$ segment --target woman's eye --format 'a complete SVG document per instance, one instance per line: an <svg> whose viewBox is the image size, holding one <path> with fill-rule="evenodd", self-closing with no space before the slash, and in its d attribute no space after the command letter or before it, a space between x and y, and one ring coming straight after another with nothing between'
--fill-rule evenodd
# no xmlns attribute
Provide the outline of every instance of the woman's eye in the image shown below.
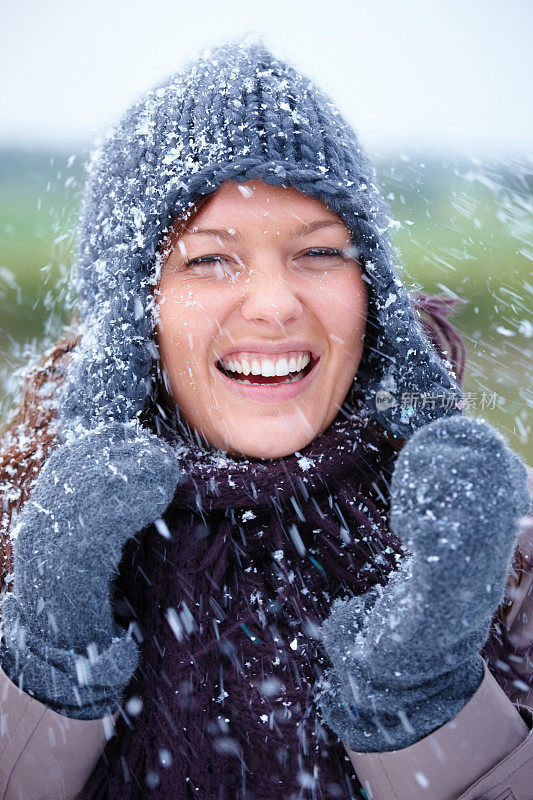
<svg viewBox="0 0 533 800"><path fill-rule="evenodd" d="M202 269L203 267L214 268L215 274L218 276L222 277L226 274L232 274L227 260L219 256L204 256L188 260L184 262L185 269L189 269L193 271L197 270L201 272L210 271L210 269Z"/></svg>
<svg viewBox="0 0 533 800"><path fill-rule="evenodd" d="M190 259L184 262L184 269L199 273L214 272L217 277L222 277L235 274L229 261L221 256L209 255ZM320 261L325 262L346 258L343 249L331 248L312 248L297 257L300 259L309 259L313 264L313 266L318 265Z"/></svg>
<svg viewBox="0 0 533 800"><path fill-rule="evenodd" d="M315 248L307 251L304 255L311 255L315 257L322 256L335 256L339 257L342 256L342 251L338 249L326 248Z"/></svg>
<svg viewBox="0 0 533 800"><path fill-rule="evenodd" d="M344 258L344 254L342 250L338 249L330 248L314 248L305 252L302 256L303 258L310 257L314 261L318 262L320 259L325 260L329 259L330 260L335 259Z"/></svg>
<svg viewBox="0 0 533 800"><path fill-rule="evenodd" d="M217 256L206 256L204 257L199 257L185 261L185 267L201 264L208 264L216 262L220 263L224 261L224 260Z"/></svg>

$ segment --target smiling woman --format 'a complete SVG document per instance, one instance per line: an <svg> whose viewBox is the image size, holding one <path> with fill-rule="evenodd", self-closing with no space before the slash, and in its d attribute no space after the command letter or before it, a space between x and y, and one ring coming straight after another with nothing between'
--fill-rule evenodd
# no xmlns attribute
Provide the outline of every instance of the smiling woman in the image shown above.
<svg viewBox="0 0 533 800"><path fill-rule="evenodd" d="M261 46L232 42L203 54L134 103L92 157L78 234L76 336L58 345L30 381L21 408L4 431L0 481L7 489L1 515L7 565L2 599L0 797L75 800L318 800L365 797L375 800L473 800L485 796L529 798L533 742L533 709L517 709L491 675L480 651L489 636L498 644L502 627L491 628L491 615L514 599L515 619L525 597L505 591L521 520L529 504L524 467L495 429L461 414L460 364L442 351L437 326L456 344L449 325L424 326L396 270L388 219L371 164L333 102L310 81ZM512 675L517 662L509 647L496 646L495 662Z"/></svg>
<svg viewBox="0 0 533 800"><path fill-rule="evenodd" d="M343 222L322 203L291 188L273 187L259 181L241 184L225 183L195 214L173 230L156 293L159 312L157 335L164 384L186 420L208 441L231 454L263 458L281 457L302 449L329 426L336 417L356 373L363 349L367 303L362 271L354 257L350 234Z"/></svg>

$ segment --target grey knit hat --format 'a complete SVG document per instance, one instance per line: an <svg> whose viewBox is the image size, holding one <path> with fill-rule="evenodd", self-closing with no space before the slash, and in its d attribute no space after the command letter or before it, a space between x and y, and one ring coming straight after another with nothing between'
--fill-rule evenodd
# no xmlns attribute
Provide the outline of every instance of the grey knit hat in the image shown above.
<svg viewBox="0 0 533 800"><path fill-rule="evenodd" d="M394 265L394 254L388 237L389 217L376 183L375 172L357 137L328 96L291 66L275 57L263 44L237 40L211 48L135 102L94 153L90 164L79 230L76 281L82 339L75 351L58 403L63 432L91 428L109 419L127 421L139 416L154 391L157 350L154 339L156 311L152 290L158 279L157 248L173 219L190 209L200 196L213 192L226 181L243 182L257 178L271 185L292 187L310 197L318 199L341 218L351 232L368 285L369 311L375 324L365 337L365 369L355 377L364 393L367 413L392 432L406 437L435 418L457 413L461 393L450 366L442 361L428 341ZM409 404L400 400L409 396L441 399Z"/></svg>

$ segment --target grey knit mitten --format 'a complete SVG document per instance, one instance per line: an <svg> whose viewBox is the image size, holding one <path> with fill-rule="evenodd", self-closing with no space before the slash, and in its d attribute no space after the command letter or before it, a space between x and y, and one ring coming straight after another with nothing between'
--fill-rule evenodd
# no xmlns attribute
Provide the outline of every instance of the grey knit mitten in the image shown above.
<svg viewBox="0 0 533 800"><path fill-rule="evenodd" d="M364 595L338 604L321 627L324 648L332 665L315 697L326 722L346 745L356 752L383 752L409 747L455 717L479 687L484 673L480 651L488 637L494 613L504 597L506 583L520 529L520 518L528 513L531 503L526 468L499 433L485 421L460 415L434 421L418 430L399 453L391 480L391 528L411 552L385 586L378 586Z"/></svg>
<svg viewBox="0 0 533 800"><path fill-rule="evenodd" d="M17 517L11 534L13 556L12 591L4 596L1 612L3 637L0 647L0 662L7 675L25 691L62 715L84 719L98 718L114 711L138 663L138 648L130 634L114 622L111 604L111 585L127 540L160 517L171 502L181 477L173 449L157 436L133 425L113 422L59 446L44 464L28 500Z"/></svg>

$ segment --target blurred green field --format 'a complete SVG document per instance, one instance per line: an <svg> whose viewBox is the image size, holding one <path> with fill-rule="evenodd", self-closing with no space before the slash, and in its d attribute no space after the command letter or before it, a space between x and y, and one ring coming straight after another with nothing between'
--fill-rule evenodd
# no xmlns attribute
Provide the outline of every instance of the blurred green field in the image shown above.
<svg viewBox="0 0 533 800"><path fill-rule="evenodd" d="M473 415L483 415L506 434L511 445L532 465L531 409L533 402L533 365L532 191L531 164L524 158L493 159L488 164L466 154L430 155L403 152L374 156L380 186L388 202L394 221L392 234L404 280L412 291L425 291L468 300L453 318L468 347L467 374L464 386ZM55 338L68 318L73 299L68 283L75 245L75 230L87 153L58 153L0 149L0 421L4 419L17 399L21 368ZM492 398L488 408L481 408L482 392Z"/></svg>

